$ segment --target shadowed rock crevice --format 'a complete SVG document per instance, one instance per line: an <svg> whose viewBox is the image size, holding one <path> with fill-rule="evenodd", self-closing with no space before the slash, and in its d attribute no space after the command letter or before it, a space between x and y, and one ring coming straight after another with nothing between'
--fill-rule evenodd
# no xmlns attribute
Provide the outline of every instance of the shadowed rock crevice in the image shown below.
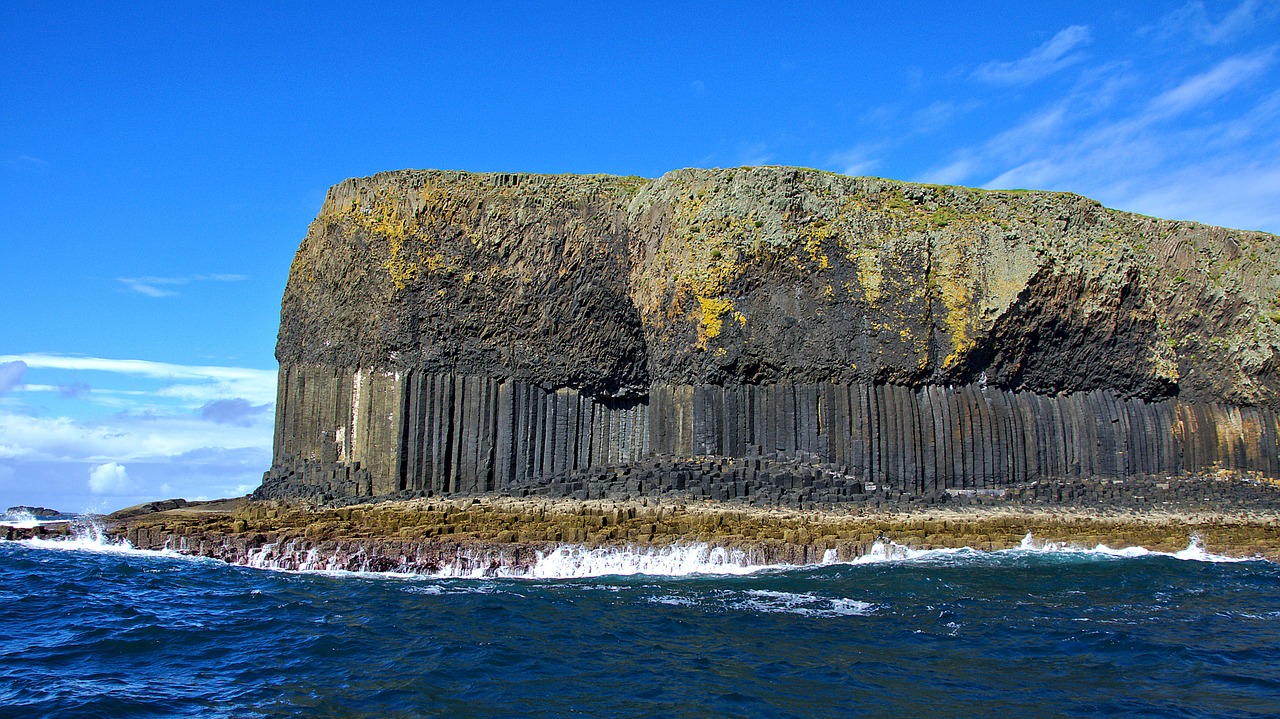
<svg viewBox="0 0 1280 719"><path fill-rule="evenodd" d="M1160 346L1161 335L1157 315L1139 283L1138 272L1131 270L1118 287L1098 289L1082 273L1056 273L1052 267L1045 267L1033 278L970 355L965 367L953 375L958 382L973 382L985 375L987 382L1006 389L1049 395L1110 389L1120 396L1157 401L1176 395L1178 389L1172 351Z"/></svg>

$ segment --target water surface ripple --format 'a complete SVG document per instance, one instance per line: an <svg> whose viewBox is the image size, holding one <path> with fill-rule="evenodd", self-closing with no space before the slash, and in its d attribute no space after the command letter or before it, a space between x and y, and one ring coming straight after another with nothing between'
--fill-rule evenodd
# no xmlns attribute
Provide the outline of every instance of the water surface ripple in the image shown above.
<svg viewBox="0 0 1280 719"><path fill-rule="evenodd" d="M1272 717L1280 705L1280 565L1261 561L1221 562L1153 555L1126 557L1094 552L1036 551L933 553L898 561L767 570L744 575L604 576L573 579L462 579L274 572L151 553L64 550L8 541L0 544L0 703L5 715L28 717L273 717L277 716L624 717L983 717L987 716Z"/></svg>

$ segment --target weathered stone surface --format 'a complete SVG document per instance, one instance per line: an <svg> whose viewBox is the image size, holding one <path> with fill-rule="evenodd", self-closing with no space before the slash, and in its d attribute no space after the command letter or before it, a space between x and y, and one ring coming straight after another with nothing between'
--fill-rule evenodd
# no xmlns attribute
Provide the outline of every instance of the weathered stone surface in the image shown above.
<svg viewBox="0 0 1280 719"><path fill-rule="evenodd" d="M664 548L683 543L700 543L737 550L752 564L813 563L826 559L850 560L870 552L878 541L921 549L964 546L986 550L1018 547L1029 532L1037 540L1092 547L1102 542L1114 548L1140 546L1163 551L1181 551L1196 535L1209 552L1280 559L1280 528L1273 508L1280 493L1273 485L1194 477L1158 483L1045 482L1007 491L953 490L944 504L924 502L907 493L878 491L877 500L865 504L795 508L752 507L739 500L711 501L685 496L634 499L518 498L496 496L422 499L322 508L282 502L244 501L104 518L108 534L143 549L167 549L236 563L287 569L434 572L445 570L482 573L525 568L561 544L590 548Z"/></svg>
<svg viewBox="0 0 1280 719"><path fill-rule="evenodd" d="M284 299L277 355L281 363L275 462L267 484L318 487L330 497L504 490L558 475L658 456L769 456L848 466L857 477L919 493L945 488L983 488L1043 478L1153 476L1227 468L1270 474L1280 471L1280 245L1274 236L1136 216L1066 193L988 191L912 184L789 168L674 171L658 179L404 171L345 181L334 187L295 257Z"/></svg>
<svg viewBox="0 0 1280 719"><path fill-rule="evenodd" d="M20 505L7 508L4 514L9 516L26 515L36 518L45 518L62 516L62 513L57 510L51 509L44 507Z"/></svg>
<svg viewBox="0 0 1280 719"><path fill-rule="evenodd" d="M628 201L647 180L601 176L541 176L428 172L397 172L346 181L332 188L293 261L284 298L277 356L283 366L371 367L380 370L415 368L429 372L523 379L552 387L569 386L596 393L642 393L648 386L644 337L636 310L628 298L630 232L623 215Z"/></svg>

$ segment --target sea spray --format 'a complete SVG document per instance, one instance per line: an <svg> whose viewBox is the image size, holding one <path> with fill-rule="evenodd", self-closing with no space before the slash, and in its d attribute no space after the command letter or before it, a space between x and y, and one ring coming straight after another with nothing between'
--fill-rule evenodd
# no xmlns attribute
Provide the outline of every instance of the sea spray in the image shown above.
<svg viewBox="0 0 1280 719"><path fill-rule="evenodd" d="M1116 548L1100 543L1090 548L1069 543L1046 541L1037 542L1029 531L1018 548L1003 551L1010 552L1061 554L1085 554L1103 557L1128 558L1153 557L1167 557L1188 561L1217 562L1238 562L1253 561L1258 558L1242 557L1233 557L1208 552L1205 548L1202 537L1194 533L1189 536L1187 548L1174 552L1155 551L1139 546Z"/></svg>
<svg viewBox="0 0 1280 719"><path fill-rule="evenodd" d="M748 574L770 568L770 565L752 564L746 553L738 549L711 546L704 543L689 543L657 548L624 547L620 548L586 548L578 546L561 546L546 554L539 552L536 560L529 568L513 567L499 567L493 576L500 576L539 579L571 579L604 576L625 576L638 574L656 576L685 576L701 574ZM449 566L435 576L477 576L469 573L455 573Z"/></svg>
<svg viewBox="0 0 1280 719"><path fill-rule="evenodd" d="M483 578L570 579L617 575L687 576L702 574L741 575L781 566L753 563L745 551L699 543L684 543L661 547L588 548L574 545L561 545L549 551L535 551L532 561L525 562L500 549L473 551L461 548L447 561L425 561L421 556L403 556L395 563L385 557L368 553L359 543L339 547L327 555L312 547L301 547L291 541L283 543L270 543L249 551L243 564L254 568L287 571L378 573L446 578L478 579Z"/></svg>
<svg viewBox="0 0 1280 719"><path fill-rule="evenodd" d="M445 579L577 579L593 577L642 575L660 577L747 575L763 571L825 566L923 562L966 562L1006 556L1034 555L1130 559L1160 557L1203 562L1245 562L1254 558L1238 558L1207 552L1200 537L1192 534L1185 549L1172 552L1157 551L1138 546L1115 548L1100 543L1090 547L1070 543L1038 540L1029 532L1015 548L987 551L967 547L921 549L879 538L859 556L841 561L835 549L826 549L816 563L794 564L762 561L743 549L687 541L659 547L624 546L595 548L566 544L543 550L494 546L469 548L460 545L448 556L422 555L422 547L397 555L378 551L376 546L354 541L323 549L298 539L268 543L236 553L228 544L213 552L206 546L193 547L181 536L161 550L139 550L123 539L111 539L96 517L88 516L75 519L68 537L20 539L22 543L34 548L123 554L209 557L256 569L292 572L345 573Z"/></svg>
<svg viewBox="0 0 1280 719"><path fill-rule="evenodd" d="M0 527L10 527L18 529L33 529L39 527L70 522L79 519L81 515L65 515L61 514L38 516L25 508L11 508L0 515Z"/></svg>
<svg viewBox="0 0 1280 719"><path fill-rule="evenodd" d="M96 515L82 515L70 521L70 534L60 537L36 537L20 540L21 544L35 548L68 551L79 551L97 553L169 556L182 556L171 550L138 550L123 538L114 539L110 537Z"/></svg>

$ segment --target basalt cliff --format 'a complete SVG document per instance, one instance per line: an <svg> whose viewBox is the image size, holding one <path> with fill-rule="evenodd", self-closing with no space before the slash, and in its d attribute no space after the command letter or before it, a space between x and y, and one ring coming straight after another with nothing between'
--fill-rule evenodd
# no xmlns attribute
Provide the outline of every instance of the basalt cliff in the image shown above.
<svg viewBox="0 0 1280 719"><path fill-rule="evenodd" d="M274 461L257 496L343 498L481 493L648 496L673 490L720 499L797 497L800 504L882 495L948 496L1058 480L1154 480L1222 471L1280 477L1280 244L1274 235L1124 214L1077 195L921 185L782 167L674 171L659 178L403 171L344 181L332 188L293 260L283 301L277 355L280 365Z"/></svg>

